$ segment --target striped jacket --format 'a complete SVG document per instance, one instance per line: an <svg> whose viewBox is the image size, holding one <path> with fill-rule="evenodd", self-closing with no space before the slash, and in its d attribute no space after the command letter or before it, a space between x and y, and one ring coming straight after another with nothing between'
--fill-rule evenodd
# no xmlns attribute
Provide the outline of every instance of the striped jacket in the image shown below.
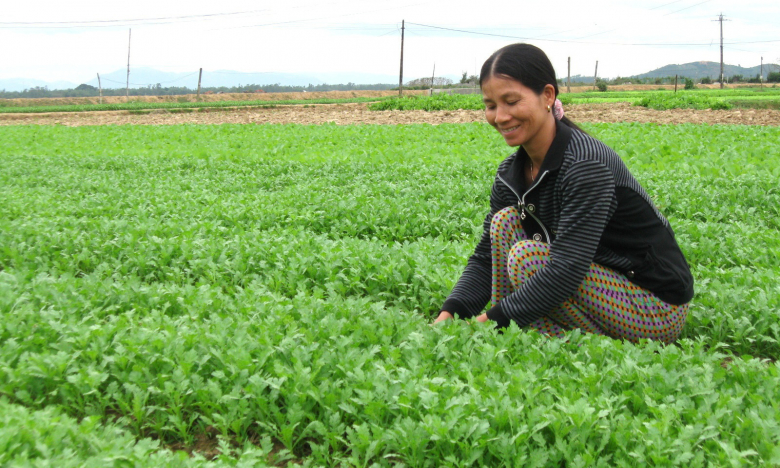
<svg viewBox="0 0 780 468"><path fill-rule="evenodd" d="M492 287L490 224L495 213L508 206L516 206L521 213L523 229L529 237L550 244L550 262L528 280L521 287L487 312L489 318L505 325L512 318L520 327L525 326L557 307L576 292L593 262L623 273L635 284L652 292L661 300L677 305L689 302L693 295L693 279L688 265L675 239L671 226L614 151L593 137L557 122L556 135L531 188L525 186L523 172L528 156L522 148L501 162L491 191L490 210L484 221L484 232L462 275L441 309L465 318L479 315L490 300Z"/></svg>

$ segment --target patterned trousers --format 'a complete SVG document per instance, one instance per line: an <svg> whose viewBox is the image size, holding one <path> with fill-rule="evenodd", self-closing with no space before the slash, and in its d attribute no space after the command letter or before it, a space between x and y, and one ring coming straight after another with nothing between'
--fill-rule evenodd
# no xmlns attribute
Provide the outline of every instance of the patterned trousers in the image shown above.
<svg viewBox="0 0 780 468"><path fill-rule="evenodd" d="M625 276L609 268L596 264L591 264L590 268L576 292L555 309L547 312L528 326L545 335L561 337L566 330L579 329L583 332L600 334L615 338L622 338L634 342L644 338L670 343L679 337L687 316L688 304L678 306L665 303L649 291L634 284ZM547 265L549 258L549 244L528 239L522 227L517 208L509 207L498 212L493 218L490 231L492 250L492 306L522 286L525 281Z"/></svg>

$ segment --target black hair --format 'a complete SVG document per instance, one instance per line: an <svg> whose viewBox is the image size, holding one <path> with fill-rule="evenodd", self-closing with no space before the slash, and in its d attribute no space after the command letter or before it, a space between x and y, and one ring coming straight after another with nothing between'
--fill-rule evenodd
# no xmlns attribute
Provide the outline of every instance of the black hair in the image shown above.
<svg viewBox="0 0 780 468"><path fill-rule="evenodd" d="M488 78L497 75L506 76L519 82L533 91L540 96L548 83L554 87L556 99L559 93L559 89L553 66L546 54L539 48L530 44L522 43L516 43L504 47L496 51L486 60L481 69L479 82L481 87ZM565 116L560 121L571 128L582 131L578 126Z"/></svg>

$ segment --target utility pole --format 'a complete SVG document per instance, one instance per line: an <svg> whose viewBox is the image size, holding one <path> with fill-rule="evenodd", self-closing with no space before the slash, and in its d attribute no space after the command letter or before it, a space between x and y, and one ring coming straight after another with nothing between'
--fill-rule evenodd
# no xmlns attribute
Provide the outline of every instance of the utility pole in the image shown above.
<svg viewBox="0 0 780 468"><path fill-rule="evenodd" d="M571 59L572 58L568 57L568 64L567 83L567 93L571 93L570 85L571 79L570 71L571 65Z"/></svg>
<svg viewBox="0 0 780 468"><path fill-rule="evenodd" d="M126 94L126 100L129 100L129 86L130 64L130 59L131 29L129 29L128 50L128 56L127 73Z"/></svg>
<svg viewBox="0 0 780 468"><path fill-rule="evenodd" d="M432 96L433 95L433 91L435 72L435 64L434 62L432 74L431 83L430 95Z"/></svg>
<svg viewBox="0 0 780 468"><path fill-rule="evenodd" d="M598 61L596 61L594 76L594 86L593 90L595 91L596 87L598 72L597 74L598 68Z"/></svg>
<svg viewBox="0 0 780 468"><path fill-rule="evenodd" d="M405 27L404 24L404 20L402 20L402 26L401 30L402 34L401 41L400 69L399 76L399 97L402 96L403 84L403 62L404 40L404 31Z"/></svg>
<svg viewBox="0 0 780 468"><path fill-rule="evenodd" d="M99 104L102 104L102 88L101 81L99 73L97 73L97 77L99 86Z"/></svg>
<svg viewBox="0 0 780 468"><path fill-rule="evenodd" d="M199 99L201 88L202 69L203 68L200 68L199 71L199 75L197 93L197 97L199 101Z"/></svg>
<svg viewBox="0 0 780 468"><path fill-rule="evenodd" d="M760 87L763 88L763 57L761 57L761 61L760 78Z"/></svg>
<svg viewBox="0 0 780 468"><path fill-rule="evenodd" d="M715 21L719 21L720 23L720 83L720 88L723 89L724 87L724 70L723 47L723 24L724 18L722 13L718 16L718 20L712 20Z"/></svg>

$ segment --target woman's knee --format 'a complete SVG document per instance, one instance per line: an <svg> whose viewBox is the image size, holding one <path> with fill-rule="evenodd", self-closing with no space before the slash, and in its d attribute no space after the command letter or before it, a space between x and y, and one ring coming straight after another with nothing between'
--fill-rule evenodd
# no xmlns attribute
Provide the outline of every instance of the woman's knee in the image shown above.
<svg viewBox="0 0 780 468"><path fill-rule="evenodd" d="M549 246L542 242L530 240L523 240L515 244L510 250L507 260L507 265L510 270L527 272L531 274L546 264L549 254Z"/></svg>
<svg viewBox="0 0 780 468"><path fill-rule="evenodd" d="M513 229L519 216L516 207L510 206L496 212L491 221L491 226L490 233L494 234L501 231L507 231Z"/></svg>

